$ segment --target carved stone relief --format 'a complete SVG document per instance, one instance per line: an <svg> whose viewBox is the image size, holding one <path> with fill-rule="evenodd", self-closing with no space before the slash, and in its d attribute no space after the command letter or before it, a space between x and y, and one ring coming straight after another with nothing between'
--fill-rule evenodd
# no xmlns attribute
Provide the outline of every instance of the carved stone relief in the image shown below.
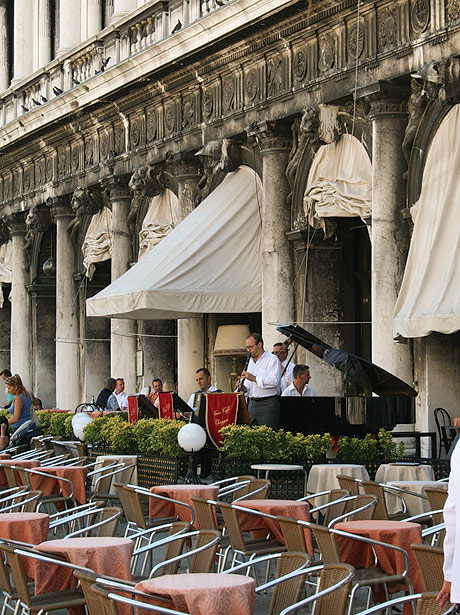
<svg viewBox="0 0 460 615"><path fill-rule="evenodd" d="M130 142L132 147L137 147L140 143L141 134L141 130L140 123L138 119L133 119L130 124Z"/></svg>
<svg viewBox="0 0 460 615"><path fill-rule="evenodd" d="M334 40L331 35L327 34L321 36L319 40L319 51L318 68L320 72L324 72L329 70L333 67L335 59L335 49Z"/></svg>
<svg viewBox="0 0 460 615"><path fill-rule="evenodd" d="M4 178L4 199L7 201L11 199L12 197L12 178L11 173L7 173L9 174Z"/></svg>
<svg viewBox="0 0 460 615"><path fill-rule="evenodd" d="M246 102L251 103L257 98L258 92L258 88L257 69L253 68L246 73L244 81L245 87Z"/></svg>
<svg viewBox="0 0 460 615"><path fill-rule="evenodd" d="M224 112L228 112L235 109L235 81L233 77L228 77L223 81L222 90L222 106Z"/></svg>
<svg viewBox="0 0 460 615"><path fill-rule="evenodd" d="M285 88L284 78L283 63L283 58L280 56L275 56L268 61L267 70L267 84L268 96L272 97L277 95L283 92Z"/></svg>
<svg viewBox="0 0 460 615"><path fill-rule="evenodd" d="M408 167L409 165L412 147L416 132L428 101L425 92L423 85L413 78L411 82L411 95L408 102L408 109L409 115L402 146L403 153ZM402 177L406 178L409 175L407 170Z"/></svg>
<svg viewBox="0 0 460 615"><path fill-rule="evenodd" d="M101 195L90 189L82 187L77 187L73 193L71 201L71 207L75 215L69 224L67 230L73 238L77 236L83 217L87 215L91 216L101 211L103 206Z"/></svg>
<svg viewBox="0 0 460 615"><path fill-rule="evenodd" d="M214 109L214 97L212 88L208 88L203 91L202 98L202 114L204 119L206 120L210 119L213 115Z"/></svg>
<svg viewBox="0 0 460 615"><path fill-rule="evenodd" d="M85 166L88 167L93 167L96 162L95 157L94 144L94 140L90 138L89 139L85 141Z"/></svg>
<svg viewBox="0 0 460 615"><path fill-rule="evenodd" d="M100 157L101 161L105 161L109 158L110 148L110 141L109 136L107 133L103 132L100 135Z"/></svg>
<svg viewBox="0 0 460 615"><path fill-rule="evenodd" d="M61 179L65 177L67 175L66 152L64 148L58 150L58 178Z"/></svg>
<svg viewBox="0 0 460 615"><path fill-rule="evenodd" d="M53 180L54 170L53 159L50 155L46 160L46 166L45 170L46 174L46 181L50 182L51 181Z"/></svg>
<svg viewBox="0 0 460 615"><path fill-rule="evenodd" d="M306 78L307 74L307 55L305 50L302 49L295 52L293 59L293 73L296 80L302 81Z"/></svg>
<svg viewBox="0 0 460 615"><path fill-rule="evenodd" d="M391 7L383 10L378 13L377 45L379 53L396 45L397 40L396 35L397 29L396 12L395 8Z"/></svg>
<svg viewBox="0 0 460 615"><path fill-rule="evenodd" d="M196 115L195 110L194 99L192 95L189 95L184 97L182 105L182 128L185 129L190 128L196 124Z"/></svg>
<svg viewBox="0 0 460 615"><path fill-rule="evenodd" d="M76 172L79 170L80 164L80 145L77 143L72 145L71 152L71 166L72 172Z"/></svg>
<svg viewBox="0 0 460 615"><path fill-rule="evenodd" d="M157 138L158 130L158 121L157 114L155 109L148 109L147 112L146 128L147 136L147 141L152 142Z"/></svg>
<svg viewBox="0 0 460 615"><path fill-rule="evenodd" d="M348 29L347 34L347 49L349 61L351 63L361 56L363 52L364 48L365 36L365 25L363 20L359 20L359 28L357 21L352 24Z"/></svg>
<svg viewBox="0 0 460 615"><path fill-rule="evenodd" d="M166 106L165 110L164 121L166 135L170 136L174 132L176 128L176 112L174 104L171 104Z"/></svg>
<svg viewBox="0 0 460 615"><path fill-rule="evenodd" d="M233 141L229 139L210 141L195 154L200 160L203 166L204 173L196 186L201 198L204 199L210 192L213 178L219 171L228 172L234 171L241 163L242 157L240 147Z"/></svg>
<svg viewBox="0 0 460 615"><path fill-rule="evenodd" d="M49 209L39 208L36 206L32 206L27 214L25 222L26 227L25 242L24 248L26 251L30 251L35 238L38 233L44 233L50 228L51 222L51 217Z"/></svg>
<svg viewBox="0 0 460 615"><path fill-rule="evenodd" d="M439 104L443 104L447 103L454 104L460 102L460 59L455 57L443 60L430 62L421 67L417 72L412 74L412 77L420 81L423 85L424 92L428 99L435 101Z"/></svg>
<svg viewBox="0 0 460 615"><path fill-rule="evenodd" d="M446 13L447 21L449 25L454 23L460 20L460 3L456 0L447 0L446 5Z"/></svg>
<svg viewBox="0 0 460 615"><path fill-rule="evenodd" d="M28 165L24 167L23 174L23 187L25 192L29 192L28 191L34 188L34 184L33 165Z"/></svg>
<svg viewBox="0 0 460 615"><path fill-rule="evenodd" d="M122 155L125 151L125 130L123 124L117 123L114 127L114 150L116 155Z"/></svg>
<svg viewBox="0 0 460 615"><path fill-rule="evenodd" d="M417 34L420 34L426 30L430 21L430 5L428 0L414 0L411 7L411 24L413 32Z"/></svg>
<svg viewBox="0 0 460 615"><path fill-rule="evenodd" d="M1 218L0 221L0 245L4 245L5 244L9 241L11 237L9 228L7 222L5 218Z"/></svg>
<svg viewBox="0 0 460 615"><path fill-rule="evenodd" d="M140 206L144 198L156 196L162 193L165 189L165 178L162 170L156 168L152 165L143 165L136 170L131 177L128 185L133 195L131 202L131 208L127 220L129 229L134 240L135 237L135 230L137 218Z"/></svg>

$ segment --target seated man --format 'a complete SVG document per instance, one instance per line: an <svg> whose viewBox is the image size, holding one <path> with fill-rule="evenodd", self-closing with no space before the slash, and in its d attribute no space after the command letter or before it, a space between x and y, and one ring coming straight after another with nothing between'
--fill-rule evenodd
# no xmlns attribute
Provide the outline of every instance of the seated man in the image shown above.
<svg viewBox="0 0 460 615"><path fill-rule="evenodd" d="M309 366L302 364L297 364L293 370L294 382L282 392L282 396L287 397L287 396L294 397L301 397L316 396L316 391L308 383L310 379L310 375Z"/></svg>
<svg viewBox="0 0 460 615"><path fill-rule="evenodd" d="M128 395L125 391L125 383L123 378L116 378L116 387L114 393L118 403L120 410L124 411L128 411Z"/></svg>
<svg viewBox="0 0 460 615"><path fill-rule="evenodd" d="M96 404L110 411L118 411L120 408L117 399L114 394L114 391L116 387L116 380L111 377L107 377L104 382L104 387L99 394L96 401Z"/></svg>
<svg viewBox="0 0 460 615"><path fill-rule="evenodd" d="M211 379L211 374L207 368L199 368L196 372L196 380L199 390L193 393L190 397L188 401L188 405L193 408L198 408L200 401L202 393L223 392L212 384Z"/></svg>
<svg viewBox="0 0 460 615"><path fill-rule="evenodd" d="M153 390L150 391L148 395L148 398L154 406L158 409L159 407L159 393L164 391L163 390L163 385L161 379L157 378L153 378L152 384ZM149 389L150 390L150 386Z"/></svg>

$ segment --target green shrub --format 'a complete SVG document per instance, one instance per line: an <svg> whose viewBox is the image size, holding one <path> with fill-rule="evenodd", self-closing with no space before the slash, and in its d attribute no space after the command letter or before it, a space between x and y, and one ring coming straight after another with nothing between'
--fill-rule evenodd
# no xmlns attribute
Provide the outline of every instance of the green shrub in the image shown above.
<svg viewBox="0 0 460 615"><path fill-rule="evenodd" d="M139 451L147 455L167 457L173 459L180 459L185 457L186 453L179 445L177 439L178 432L186 423L182 421L175 420L153 419L144 419L137 422L135 426L135 435L138 445Z"/></svg>
<svg viewBox="0 0 460 615"><path fill-rule="evenodd" d="M319 459L325 455L331 443L329 434L322 434L304 435L299 433L295 434L281 430L276 431L269 427L265 426L252 427L248 425L234 425L224 427L221 431L223 442L222 450L228 459L240 459L249 462L306 462Z"/></svg>
<svg viewBox="0 0 460 615"><path fill-rule="evenodd" d="M339 449L342 460L346 463L353 463L362 464L369 463L377 459L387 462L395 461L403 456L404 450L404 444L402 441L398 446L393 440L391 432L385 430L381 428L376 436L367 433L364 438L352 437L342 437L339 442Z"/></svg>

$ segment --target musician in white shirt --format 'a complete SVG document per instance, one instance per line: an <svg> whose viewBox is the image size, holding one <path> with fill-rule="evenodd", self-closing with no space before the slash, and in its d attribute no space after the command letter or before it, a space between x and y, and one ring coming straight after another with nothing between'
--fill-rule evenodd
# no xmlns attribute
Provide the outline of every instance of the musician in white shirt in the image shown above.
<svg viewBox="0 0 460 615"><path fill-rule="evenodd" d="M279 393L281 378L281 364L278 358L270 352L264 350L262 336L257 333L252 333L246 340L246 348L251 357L246 371L242 371L243 390L247 391L249 399L248 410L251 421L256 422L260 425L264 424L276 429L279 423Z"/></svg>
<svg viewBox="0 0 460 615"><path fill-rule="evenodd" d="M211 374L207 368L199 368L196 372L196 380L199 390L193 393L190 397L188 401L188 405L192 408L197 409L202 393L222 392L221 390L215 387L212 383L211 378Z"/></svg>
<svg viewBox="0 0 460 615"><path fill-rule="evenodd" d="M460 604L460 576L459 572L460 568L460 446L457 444L454 449L451 458L451 468L449 480L448 497L445 504L443 513L446 529L446 534L443 547L444 549L444 583L438 595L437 599L442 607L448 600L452 603Z"/></svg>
<svg viewBox="0 0 460 615"><path fill-rule="evenodd" d="M311 376L310 375L309 367L307 365L297 364L293 370L294 379L292 384L291 384L282 392L282 396L287 397L305 397L316 396L316 392L313 387L308 384Z"/></svg>
<svg viewBox="0 0 460 615"><path fill-rule="evenodd" d="M293 383L294 378L293 371L295 364L288 359L288 346L282 342L278 342L273 345L272 353L276 355L280 361L282 368L281 387L281 391L284 391L289 385Z"/></svg>

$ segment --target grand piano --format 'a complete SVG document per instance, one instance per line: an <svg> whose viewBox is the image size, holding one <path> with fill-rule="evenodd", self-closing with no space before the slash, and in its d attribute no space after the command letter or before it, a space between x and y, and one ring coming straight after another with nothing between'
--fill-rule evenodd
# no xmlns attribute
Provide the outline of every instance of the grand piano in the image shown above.
<svg viewBox="0 0 460 615"><path fill-rule="evenodd" d="M277 326L278 331L288 337L290 341L302 346L331 367L337 369L360 390L360 395L351 397L280 397L280 428L291 431L307 434L328 432L334 435L364 435L368 433L377 433L381 427L391 431L397 423L415 423L415 399L417 392L410 386L395 376L374 364L356 355L333 348L298 325Z"/></svg>

